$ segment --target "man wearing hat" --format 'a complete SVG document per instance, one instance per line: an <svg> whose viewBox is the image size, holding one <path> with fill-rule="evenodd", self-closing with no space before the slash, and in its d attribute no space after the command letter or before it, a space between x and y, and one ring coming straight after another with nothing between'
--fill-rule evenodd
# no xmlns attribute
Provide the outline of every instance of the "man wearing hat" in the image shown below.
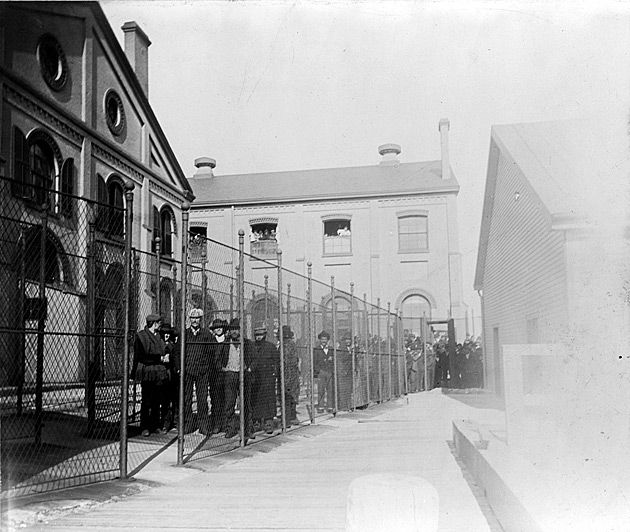
<svg viewBox="0 0 630 532"><path fill-rule="evenodd" d="M330 334L324 330L318 334L319 345L313 350L314 372L314 376L318 381L318 402L317 407L319 414L325 410L333 411L334 407L334 388L333 384L334 356L334 349L329 346Z"/></svg>
<svg viewBox="0 0 630 532"><path fill-rule="evenodd" d="M146 318L146 325L144 329L136 333L134 344L133 378L140 381L142 389L141 401L140 424L143 436L149 436L151 432L162 432L162 403L166 404L166 385L169 379L168 371L164 364L165 358L165 344L158 333L162 320L160 316L155 314L149 314Z"/></svg>
<svg viewBox="0 0 630 532"><path fill-rule="evenodd" d="M353 381L353 357L355 356L353 343L350 333L345 333L342 337L342 344L338 352L338 406L339 410L350 410L352 407Z"/></svg>
<svg viewBox="0 0 630 532"><path fill-rule="evenodd" d="M227 357L223 368L225 404L223 425L226 429L225 438L233 438L239 431L239 420L235 415L235 407L240 388L241 349L240 340L240 322L238 318L233 318L230 322L228 329L230 334ZM243 355L244 361L244 404L245 438L250 437L252 424L251 413L251 370L253 347L251 340L243 338L244 351Z"/></svg>
<svg viewBox="0 0 630 532"><path fill-rule="evenodd" d="M209 374L209 388L211 404L210 419L210 427L213 435L226 430L223 424L225 402L224 395L224 381L222 369L227 362L229 351L229 342L226 335L228 324L226 320L218 318L213 320L210 328L212 333L211 356L212 362Z"/></svg>
<svg viewBox="0 0 630 532"><path fill-rule="evenodd" d="M210 434L210 421L208 413L208 398L209 374L212 363L211 353L212 337L209 331L201 328L201 320L204 312L198 308L193 308L189 313L190 325L185 332L185 344L186 348L185 357L184 403L185 409L184 415L185 431L189 432L198 428L202 434ZM194 419L192 401L194 389L197 401L197 409L196 424Z"/></svg>
<svg viewBox="0 0 630 532"><path fill-rule="evenodd" d="M280 376L279 368L280 364L279 352L274 345L266 340L267 329L263 324L254 328L254 356L252 362L252 414L254 424L262 426L267 434L273 433L274 428L273 421L277 414L276 401L276 381Z"/></svg>

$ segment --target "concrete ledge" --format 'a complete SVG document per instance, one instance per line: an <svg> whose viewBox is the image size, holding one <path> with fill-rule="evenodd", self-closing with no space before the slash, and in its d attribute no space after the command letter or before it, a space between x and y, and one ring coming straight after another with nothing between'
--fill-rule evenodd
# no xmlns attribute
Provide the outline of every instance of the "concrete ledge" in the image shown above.
<svg viewBox="0 0 630 532"><path fill-rule="evenodd" d="M492 466L485 455L486 450L477 448L487 446L487 440L485 444L475 443L480 441L479 432L461 422L454 421L452 424L454 445L457 453L477 482L484 490L487 500L505 532L542 532L542 528L537 523L523 503L497 471ZM496 447L506 446L502 442L492 439L493 452L497 451Z"/></svg>

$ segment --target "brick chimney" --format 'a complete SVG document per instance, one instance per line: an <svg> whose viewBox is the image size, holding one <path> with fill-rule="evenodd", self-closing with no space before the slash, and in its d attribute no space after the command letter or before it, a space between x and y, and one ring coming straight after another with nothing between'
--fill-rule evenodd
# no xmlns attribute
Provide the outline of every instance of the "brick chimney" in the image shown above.
<svg viewBox="0 0 630 532"><path fill-rule="evenodd" d="M398 156L401 152L401 147L397 144L389 143L378 146L378 151L382 158L379 164L386 166L398 166L400 163Z"/></svg>
<svg viewBox="0 0 630 532"><path fill-rule="evenodd" d="M441 144L441 171L442 179L450 179L451 177L449 153L448 136L448 132L450 128L450 123L448 119L444 118L439 121L439 128Z"/></svg>
<svg viewBox="0 0 630 532"><path fill-rule="evenodd" d="M196 179L203 178L209 178L213 177L213 170L216 166L216 160L209 157L199 157L194 160L194 164L197 169L196 173L191 177Z"/></svg>
<svg viewBox="0 0 630 532"><path fill-rule="evenodd" d="M135 21L131 21L123 24L122 29L124 33L124 50L128 60L135 73L148 99L148 48L151 44L149 38Z"/></svg>

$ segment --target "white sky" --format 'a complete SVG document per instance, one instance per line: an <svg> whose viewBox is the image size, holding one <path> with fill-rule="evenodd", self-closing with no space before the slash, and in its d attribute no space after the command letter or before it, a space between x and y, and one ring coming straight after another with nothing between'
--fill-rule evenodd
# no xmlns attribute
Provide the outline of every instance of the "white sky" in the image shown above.
<svg viewBox="0 0 630 532"><path fill-rule="evenodd" d="M281 170L371 165L379 162L378 145L392 141L402 146L402 162L440 159L438 120L444 116L451 120L450 141L451 164L461 187L458 204L465 301L478 311L478 299L472 290L485 181L491 124L602 116L626 119L630 92L630 3L580 2L400 2L274 1L230 2L196 0L183 2L100 2L121 43L121 24L134 19L150 37L149 95L152 106L186 175L194 173L193 158L204 155L217 159L216 175Z"/></svg>

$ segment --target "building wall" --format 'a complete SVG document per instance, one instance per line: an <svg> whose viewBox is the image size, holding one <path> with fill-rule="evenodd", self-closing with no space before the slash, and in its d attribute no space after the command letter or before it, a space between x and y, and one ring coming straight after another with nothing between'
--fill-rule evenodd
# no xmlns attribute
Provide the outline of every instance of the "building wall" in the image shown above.
<svg viewBox="0 0 630 532"><path fill-rule="evenodd" d="M49 4L7 3L0 6L0 154L6 161L2 175L9 178L15 175L13 130L16 125L26 137L34 129L41 129L55 142L62 160L73 158L75 167L74 194L89 200L98 199L97 175L107 180L115 176L134 183L134 212L132 230L133 247L149 252L153 235L153 207L169 206L174 214L173 258L179 261L181 253L181 205L184 200L184 188L178 180L177 172L164 155L171 148L153 141L153 155L159 166L150 162L149 139L153 133L139 93L135 92L113 48L118 45L110 39L90 6L82 3L53 3ZM86 305L85 258L87 252L88 210L84 202L77 202L77 223L51 218L48 230L59 242L60 252L77 258L68 259L67 277L74 282L55 287L61 295L50 296L49 309L67 307L63 320L57 315L48 317L47 329L73 334L85 326ZM68 68L67 82L60 91L52 90L44 80L37 57L37 48L40 36L51 33L61 45ZM77 338L66 340L62 350L66 361L58 357L48 358L53 346L46 345L45 380L50 381L82 378L84 350ZM120 96L125 113L126 126L118 137L111 132L105 120L104 98L108 89L114 89ZM10 188L4 184L3 212L19 213L23 222L39 215L36 208L11 195ZM0 274L1 289L15 291L17 274L9 267L15 259L15 238L13 245L5 244ZM0 385L14 378L6 369L14 364L16 349L13 340L0 344L0 363L5 369L0 373ZM10 308L18 294L0 298L0 326L20 329L22 324L16 323ZM64 367L76 368L76 375L60 375ZM165 277L173 274L167 260L162 270ZM13 231L5 223L6 236ZM142 326L143 314L138 325Z"/></svg>
<svg viewBox="0 0 630 532"><path fill-rule="evenodd" d="M489 386L497 391L503 390L501 359L501 344L552 343L567 322L567 265L563 232L551 230L551 216L528 183L520 169L506 153L498 153L496 184L483 282L484 314L485 360ZM498 150L494 142L491 149Z"/></svg>
<svg viewBox="0 0 630 532"><path fill-rule="evenodd" d="M329 283L333 275L338 289L350 292L350 283L354 282L355 295L362 299L365 293L369 302L376 303L379 297L384 308L390 303L392 313L407 295L418 292L433 303L432 317L447 318L449 311L449 272L448 265L449 243L455 258L451 258L451 281L456 288L451 291L456 299L461 296L461 275L457 249L449 239L447 229L457 217L449 212L451 201L447 196L416 195L412 197L350 200L251 206L238 206L213 209L192 207L191 216L191 227L200 222L207 223L207 233L210 238L238 247L238 229L245 230L245 251L249 252L250 220L262 217L274 217L278 219L277 234L278 246L282 251L283 266L303 275L307 275L307 262L312 262L313 278ZM398 235L398 214L424 212L428 215L429 246L426 251L411 253L399 252ZM323 254L323 217L330 215L348 216L351 222L352 250L350 255L328 256ZM254 282L264 284L264 275L270 273L258 263L246 260L246 267ZM454 305L459 310L459 299Z"/></svg>

